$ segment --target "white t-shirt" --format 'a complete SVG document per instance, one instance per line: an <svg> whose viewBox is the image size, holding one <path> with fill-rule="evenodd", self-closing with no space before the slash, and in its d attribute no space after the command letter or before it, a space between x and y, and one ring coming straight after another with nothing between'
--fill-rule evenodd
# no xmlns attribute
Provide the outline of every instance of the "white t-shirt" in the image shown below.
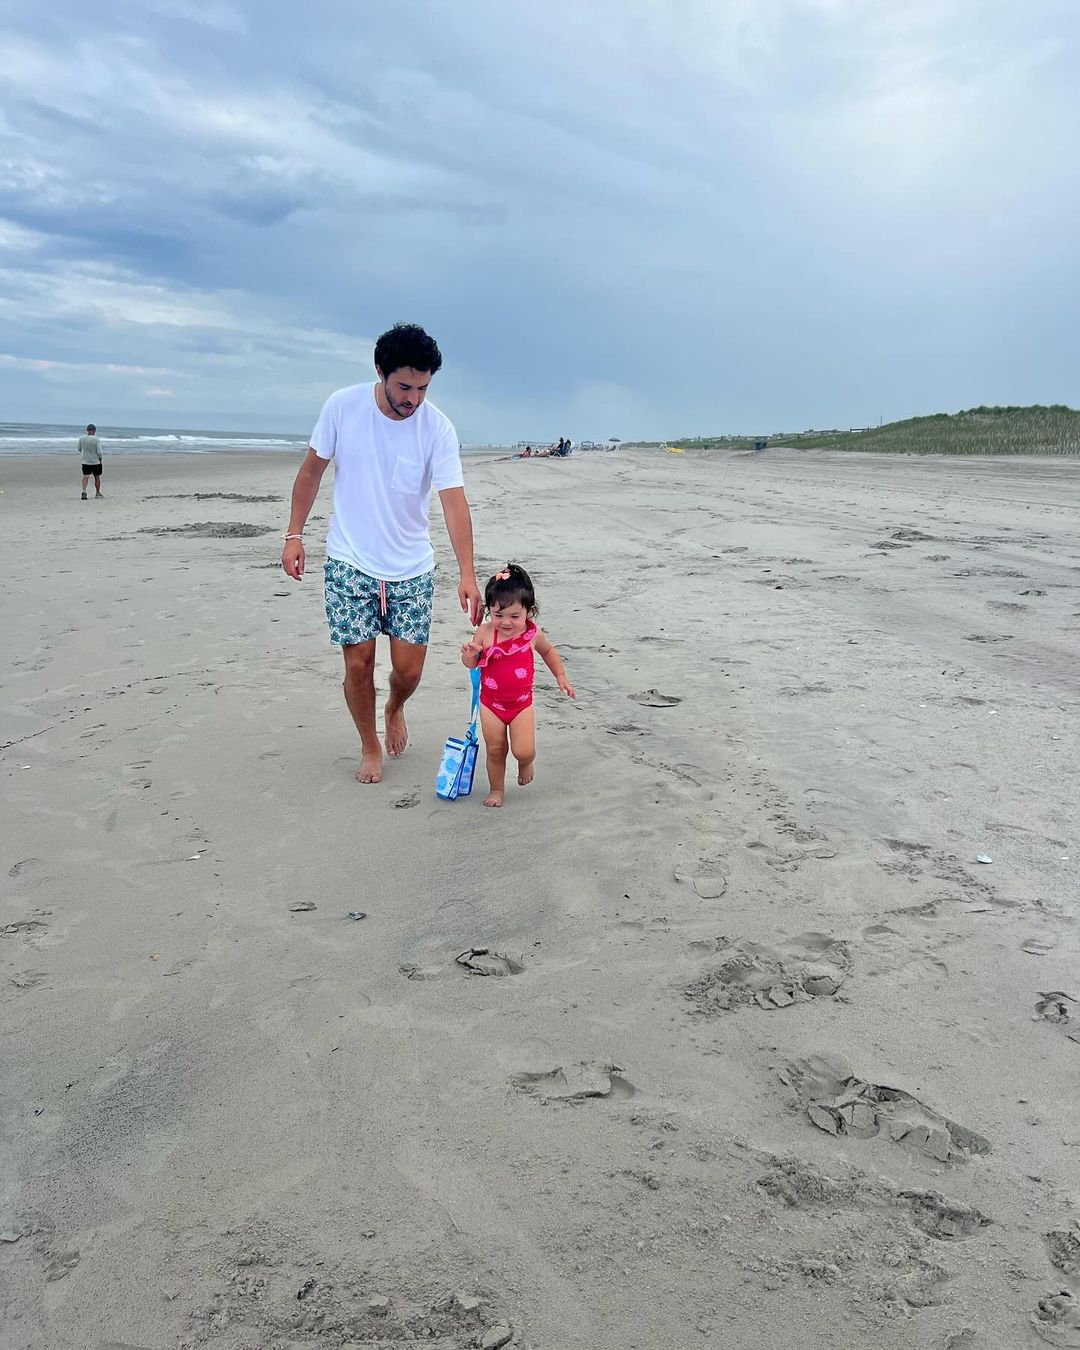
<svg viewBox="0 0 1080 1350"><path fill-rule="evenodd" d="M327 540L327 557L350 564L370 576L386 581L407 580L431 571L435 565L428 516L432 486L438 491L463 486L458 440L452 422L429 401L420 405L409 419L398 421L385 416L377 406L374 383L349 387L333 393L324 405L309 444L320 458L335 461L333 509Z"/></svg>

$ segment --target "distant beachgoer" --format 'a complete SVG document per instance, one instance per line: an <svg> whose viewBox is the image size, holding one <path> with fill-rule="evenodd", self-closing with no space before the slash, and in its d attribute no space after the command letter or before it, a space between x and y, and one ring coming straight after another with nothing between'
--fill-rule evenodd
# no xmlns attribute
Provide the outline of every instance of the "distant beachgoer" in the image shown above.
<svg viewBox="0 0 1080 1350"><path fill-rule="evenodd" d="M573 699L577 693L568 680L559 653L533 621L538 612L533 584L526 570L512 562L488 580L483 604L490 617L461 649L464 666L481 669L480 716L486 749L489 793L483 805L498 808L503 805L507 756L511 751L518 763L518 785L525 786L533 781L535 753L535 715L532 700L534 676L534 653L539 654L555 677L559 688Z"/></svg>
<svg viewBox="0 0 1080 1350"><path fill-rule="evenodd" d="M326 544L325 599L331 642L343 648L345 700L363 744L357 779L362 784L378 783L382 780L383 756L376 725L374 673L377 635L390 637L389 695L384 711L386 754L400 757L409 743L403 707L420 683L429 637L436 569L428 518L431 488L436 488L459 570L458 598L474 625L481 619L482 602L474 571L471 515L464 489L457 434L448 418L425 399L431 379L441 368L442 356L435 341L417 325L398 324L380 336L373 351L378 382L352 386L333 393L323 408L293 488L291 513L281 561L288 576L300 581L305 567L303 531L329 461L334 460L333 510Z"/></svg>
<svg viewBox="0 0 1080 1350"><path fill-rule="evenodd" d="M103 468L101 446L96 433L96 426L92 423L87 425L85 434L79 438L78 445L82 469L82 483L81 500L87 500L87 489L90 477L94 477L95 489L95 499L102 497L101 486L101 477Z"/></svg>

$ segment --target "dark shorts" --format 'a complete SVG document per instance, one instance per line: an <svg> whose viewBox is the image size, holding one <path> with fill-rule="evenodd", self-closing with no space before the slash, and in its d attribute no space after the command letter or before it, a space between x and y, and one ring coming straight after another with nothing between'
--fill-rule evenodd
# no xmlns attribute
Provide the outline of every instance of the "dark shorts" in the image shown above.
<svg viewBox="0 0 1080 1350"><path fill-rule="evenodd" d="M92 475L95 477L100 477L102 473L102 464L96 464L92 465L82 464L82 473L86 476Z"/></svg>
<svg viewBox="0 0 1080 1350"><path fill-rule="evenodd" d="M339 559L328 559L325 565L325 602L331 642L340 645L351 645L372 640L381 633L415 645L427 645L430 631L434 586L434 571L407 580L380 582Z"/></svg>

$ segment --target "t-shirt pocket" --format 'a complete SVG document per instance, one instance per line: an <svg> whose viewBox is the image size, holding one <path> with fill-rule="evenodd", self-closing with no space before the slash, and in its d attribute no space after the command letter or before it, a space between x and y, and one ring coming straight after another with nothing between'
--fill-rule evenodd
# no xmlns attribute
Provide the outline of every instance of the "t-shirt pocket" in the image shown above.
<svg viewBox="0 0 1080 1350"><path fill-rule="evenodd" d="M424 456L417 454L404 454L397 457L391 479L391 489L402 493L415 494L422 492L426 465Z"/></svg>

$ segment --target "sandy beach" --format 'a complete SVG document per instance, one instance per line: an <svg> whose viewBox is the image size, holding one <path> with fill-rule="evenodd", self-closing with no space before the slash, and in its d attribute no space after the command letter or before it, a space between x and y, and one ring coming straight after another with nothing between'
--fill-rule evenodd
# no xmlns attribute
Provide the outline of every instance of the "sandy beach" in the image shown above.
<svg viewBox="0 0 1080 1350"><path fill-rule="evenodd" d="M322 612L321 566L330 478L316 506L308 577L293 585L277 566L295 460L287 455L107 456L102 502L80 502L76 462L58 457L0 459L0 512L6 544L2 685L0 1344L3 1350L291 1350L359 1345L614 1350L686 1347L996 1350L1080 1345L1080 735L1080 462L1066 459L930 459L771 450L762 455L579 454L564 462L466 461L482 577L511 556L532 571L546 629L579 693L571 703L537 670L538 777L497 812L433 796L442 741L464 729L469 701L449 544L433 509L442 581L424 684L408 707L412 747L375 788L353 782L358 754Z"/></svg>

